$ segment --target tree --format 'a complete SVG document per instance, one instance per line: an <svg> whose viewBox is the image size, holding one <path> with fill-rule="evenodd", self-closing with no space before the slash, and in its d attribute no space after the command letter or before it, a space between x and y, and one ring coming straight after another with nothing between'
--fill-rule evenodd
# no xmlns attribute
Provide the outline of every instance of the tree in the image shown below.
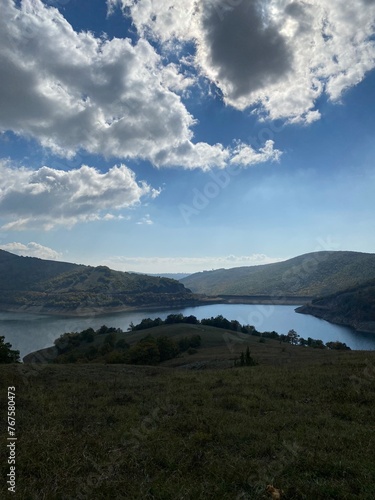
<svg viewBox="0 0 375 500"><path fill-rule="evenodd" d="M144 339L130 349L128 352L130 359L130 364L148 365L152 365L157 364L160 360L160 353L157 345L155 339Z"/></svg>
<svg viewBox="0 0 375 500"><path fill-rule="evenodd" d="M240 357L240 366L244 366L245 364L245 356L242 350Z"/></svg>
<svg viewBox="0 0 375 500"><path fill-rule="evenodd" d="M116 338L116 334L114 333L108 333L105 338L104 341L105 344L109 344L112 348L115 346Z"/></svg>
<svg viewBox="0 0 375 500"><path fill-rule="evenodd" d="M171 359L177 356L179 350L177 345L173 340L166 336L161 336L156 339L156 342L159 350L160 358L160 362L162 362L166 360Z"/></svg>
<svg viewBox="0 0 375 500"><path fill-rule="evenodd" d="M81 339L87 342L93 342L94 340L95 334L95 330L94 332L93 328L88 328L88 329L81 331L80 335Z"/></svg>
<svg viewBox="0 0 375 500"><path fill-rule="evenodd" d="M5 342L5 338L4 336L0 336L0 363L18 363L20 360L20 354L18 350L12 350L12 346L9 342Z"/></svg>
<svg viewBox="0 0 375 500"><path fill-rule="evenodd" d="M351 350L350 347L347 346L346 343L343 343L339 341L332 342L331 340L331 342L327 342L326 345L328 348L336 350Z"/></svg>
<svg viewBox="0 0 375 500"><path fill-rule="evenodd" d="M245 365L248 366L254 366L256 364L255 360L251 357L250 353L249 346L247 346L245 356Z"/></svg>
<svg viewBox="0 0 375 500"><path fill-rule="evenodd" d="M294 329L290 329L287 335L289 341L292 345L296 345L298 344L298 340L300 336L297 333Z"/></svg>

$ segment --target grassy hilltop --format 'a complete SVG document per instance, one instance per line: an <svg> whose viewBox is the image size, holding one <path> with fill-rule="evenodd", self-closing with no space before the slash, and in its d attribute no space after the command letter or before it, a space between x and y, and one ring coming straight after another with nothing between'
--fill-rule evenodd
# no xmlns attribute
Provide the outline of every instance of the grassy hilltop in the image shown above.
<svg viewBox="0 0 375 500"><path fill-rule="evenodd" d="M233 331L202 325L166 325L130 333L129 344L134 344L153 331L155 337L166 335L175 340L198 333L202 340L201 346L191 355L186 350L181 356L155 366L84 363L68 364L32 364L0 366L0 382L3 395L10 384L16 386L17 436L17 498L40 499L104 499L211 500L267 499L266 486L271 484L283 490L285 499L373 499L375 495L374 417L375 399L375 352L341 351L303 347L253 335L240 335ZM234 360L248 346L256 366L233 367ZM2 475L7 475L5 434L1 435ZM5 421L5 404L0 417Z"/></svg>
<svg viewBox="0 0 375 500"><path fill-rule="evenodd" d="M322 251L303 255L281 262L263 265L206 271L194 274L179 280L186 286L194 292L210 295L267 295L306 296L315 297L330 294L362 283L375 277L375 254L341 251Z"/></svg>

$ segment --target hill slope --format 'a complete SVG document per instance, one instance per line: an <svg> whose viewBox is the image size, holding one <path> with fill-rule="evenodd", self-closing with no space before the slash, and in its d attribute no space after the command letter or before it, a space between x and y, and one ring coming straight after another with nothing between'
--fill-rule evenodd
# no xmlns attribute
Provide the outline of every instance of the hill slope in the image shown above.
<svg viewBox="0 0 375 500"><path fill-rule="evenodd" d="M311 304L304 305L295 311L306 314L310 314L334 323L350 326L359 331L375 332L375 279L360 285L344 291L338 292L329 296L314 300Z"/></svg>
<svg viewBox="0 0 375 500"><path fill-rule="evenodd" d="M47 260L31 257L22 257L0 249L0 291L21 290L30 290L34 289L36 284L53 278L64 273L79 270L85 267L76 264L70 263Z"/></svg>
<svg viewBox="0 0 375 500"><path fill-rule="evenodd" d="M362 283L375 277L375 254L340 251L334 252L322 251L303 255L281 262L257 266L235 268L226 270L222 269L192 274L180 281L194 292L210 295L248 295L297 296L318 296L330 294Z"/></svg>
<svg viewBox="0 0 375 500"><path fill-rule="evenodd" d="M104 311L115 308L151 306L169 306L190 303L194 298L190 291L177 281L170 279L117 271L112 270L104 266L95 267L17 256L8 252L0 251L0 309L5 310L16 310L21 308L30 312L45 312L78 313L82 314L103 309Z"/></svg>

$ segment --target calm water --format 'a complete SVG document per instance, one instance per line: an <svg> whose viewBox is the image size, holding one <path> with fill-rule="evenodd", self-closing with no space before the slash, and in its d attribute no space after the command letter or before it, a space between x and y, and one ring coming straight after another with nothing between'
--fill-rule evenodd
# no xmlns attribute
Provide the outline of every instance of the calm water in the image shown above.
<svg viewBox="0 0 375 500"><path fill-rule="evenodd" d="M122 329L126 331L131 321L136 324L146 317L165 319L170 314L181 313L185 315L193 315L200 319L222 314L226 318L230 320L237 320L242 324L249 324L254 325L258 331L274 331L286 334L291 329L296 330L298 334L306 339L310 337L323 340L323 342L338 340L345 343L353 349L375 350L375 334L359 334L349 328L331 324L311 316L299 314L293 310L298 306L226 304L210 305L169 310L131 312L97 316L86 318L75 318L9 313L0 313L0 335L4 335L7 342L11 343L14 349L19 349L22 357L32 351L50 346L56 338L65 332L79 331L91 327L97 330L102 324Z"/></svg>

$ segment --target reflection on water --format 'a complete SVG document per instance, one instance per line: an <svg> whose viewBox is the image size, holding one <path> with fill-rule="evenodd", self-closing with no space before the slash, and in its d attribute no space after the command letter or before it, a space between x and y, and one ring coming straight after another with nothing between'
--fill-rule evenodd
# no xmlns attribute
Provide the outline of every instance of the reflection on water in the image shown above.
<svg viewBox="0 0 375 500"><path fill-rule="evenodd" d="M280 334L293 329L302 337L320 339L325 343L338 340L345 343L353 349L375 350L375 334L358 333L349 328L331 324L312 316L299 314L294 311L297 306L230 304L215 304L188 308L129 312L81 318L48 316L11 313L0 313L0 335L4 335L7 342L11 343L14 349L19 349L22 357L30 352L52 345L54 340L63 333L83 330L90 327L97 329L104 324L126 331L131 321L136 324L146 317L165 319L170 314L181 313L185 315L194 315L199 319L213 316L222 315L230 320L236 320L243 324L249 324L254 325L258 331L275 331Z"/></svg>

